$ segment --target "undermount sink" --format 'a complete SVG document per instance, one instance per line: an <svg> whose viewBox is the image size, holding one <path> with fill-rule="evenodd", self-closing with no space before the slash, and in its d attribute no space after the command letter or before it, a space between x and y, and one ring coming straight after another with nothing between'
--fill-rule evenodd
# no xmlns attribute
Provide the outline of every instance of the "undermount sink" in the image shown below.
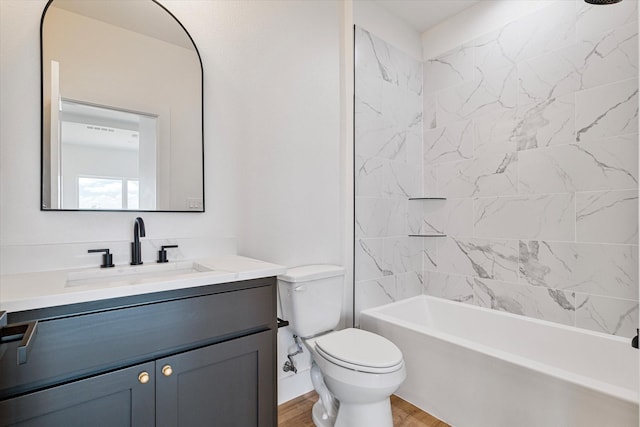
<svg viewBox="0 0 640 427"><path fill-rule="evenodd" d="M67 274L66 287L99 285L108 286L121 286L132 285L151 282L170 280L178 278L187 278L222 274L226 274L226 272L214 270L197 262L189 261L182 262L174 262L163 264L154 264L131 266L122 266L99 270L95 269L71 272Z"/></svg>

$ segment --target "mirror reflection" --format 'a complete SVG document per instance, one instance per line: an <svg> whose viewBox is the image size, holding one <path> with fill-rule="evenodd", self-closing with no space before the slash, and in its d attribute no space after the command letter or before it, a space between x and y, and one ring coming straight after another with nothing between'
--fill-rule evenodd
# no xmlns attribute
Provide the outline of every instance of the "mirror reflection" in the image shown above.
<svg viewBox="0 0 640 427"><path fill-rule="evenodd" d="M128 1L108 0L51 0L45 10L42 23L42 210L130 210L153 211L203 211L202 69L199 55L189 36L177 20L153 0Z"/></svg>

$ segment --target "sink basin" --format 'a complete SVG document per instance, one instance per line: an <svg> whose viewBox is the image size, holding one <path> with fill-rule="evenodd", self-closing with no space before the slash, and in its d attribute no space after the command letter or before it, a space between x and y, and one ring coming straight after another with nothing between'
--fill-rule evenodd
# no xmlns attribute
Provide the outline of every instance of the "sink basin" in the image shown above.
<svg viewBox="0 0 640 427"><path fill-rule="evenodd" d="M135 266L122 266L106 269L93 269L82 271L71 272L67 274L66 287L83 286L93 286L97 285L108 286L122 286L178 279L186 279L205 275L209 276L213 275L226 274L226 272L214 270L196 262L187 261L183 262L172 262L164 264L146 264Z"/></svg>

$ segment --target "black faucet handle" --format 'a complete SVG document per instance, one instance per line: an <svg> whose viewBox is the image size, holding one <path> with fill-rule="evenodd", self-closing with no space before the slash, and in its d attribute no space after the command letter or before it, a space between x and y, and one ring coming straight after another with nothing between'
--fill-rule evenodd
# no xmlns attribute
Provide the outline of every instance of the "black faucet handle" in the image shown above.
<svg viewBox="0 0 640 427"><path fill-rule="evenodd" d="M158 256L157 263L164 263L168 262L166 249L171 248L178 248L177 244L173 245L163 245L161 246L161 250L158 251Z"/></svg>
<svg viewBox="0 0 640 427"><path fill-rule="evenodd" d="M114 265L112 259L112 254L111 254L109 249L90 249L89 248L88 253L104 253L102 257L102 265L99 266L102 268L109 268L114 267Z"/></svg>

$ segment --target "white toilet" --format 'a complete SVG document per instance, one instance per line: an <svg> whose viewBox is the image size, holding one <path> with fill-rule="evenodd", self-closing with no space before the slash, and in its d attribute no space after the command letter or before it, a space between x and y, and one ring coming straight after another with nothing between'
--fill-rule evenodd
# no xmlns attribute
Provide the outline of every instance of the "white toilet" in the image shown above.
<svg viewBox="0 0 640 427"><path fill-rule="evenodd" d="M277 277L284 318L289 320L294 333L300 337L312 355L313 362L311 370L312 382L320 397L313 408L312 418L317 427L393 427L392 417L389 397L402 383L406 377L406 371L401 352L394 344L385 338L363 330L351 328L333 332L340 319L342 305L344 268L332 265L309 265L290 269L283 275Z"/></svg>

